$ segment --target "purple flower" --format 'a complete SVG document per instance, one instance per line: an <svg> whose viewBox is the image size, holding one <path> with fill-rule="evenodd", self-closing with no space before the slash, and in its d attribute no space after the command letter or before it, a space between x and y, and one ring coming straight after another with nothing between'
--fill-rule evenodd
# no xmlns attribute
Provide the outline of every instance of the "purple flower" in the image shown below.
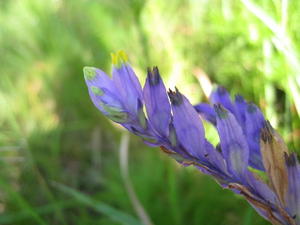
<svg viewBox="0 0 300 225"><path fill-rule="evenodd" d="M295 225L300 225L300 166L295 153L290 154L285 144L279 135L265 119L259 108L252 103L248 103L240 96L236 96L233 102L224 87L219 87L211 94L210 103L203 103L193 106L186 97L176 89L167 92L157 67L148 70L145 84L142 88L133 70L128 63L125 53L121 51L113 56L113 73L111 78L102 71L92 67L84 67L84 73L86 82L91 99L97 108L106 116L142 138L144 142L152 146L160 146L162 150L184 166L193 165L203 173L213 176L224 188L228 188L241 195L254 207L259 214L274 224ZM201 118L208 121L217 129L220 140L219 145L213 146L206 138ZM267 178L267 182L260 179L258 174L264 174Z"/></svg>
<svg viewBox="0 0 300 225"><path fill-rule="evenodd" d="M156 134L157 135L167 138L169 135L169 126L171 118L171 109L165 87L162 81L157 66L152 69L154 70L148 69L146 82L143 91L144 100L149 121Z"/></svg>

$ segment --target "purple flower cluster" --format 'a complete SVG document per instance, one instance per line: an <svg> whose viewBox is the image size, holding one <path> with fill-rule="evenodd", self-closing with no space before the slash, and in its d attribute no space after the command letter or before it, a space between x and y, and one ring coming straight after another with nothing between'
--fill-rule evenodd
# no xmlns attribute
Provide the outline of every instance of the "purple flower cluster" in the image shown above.
<svg viewBox="0 0 300 225"><path fill-rule="evenodd" d="M144 142L152 146L158 146L182 165L193 165L202 172L214 177L223 188L228 188L241 195L254 207L259 214L274 224L295 225L300 225L300 167L296 155L288 152L286 145L278 134L265 119L259 108L254 104L246 102L241 96L236 96L233 102L227 92L222 86L213 92L210 98L210 104L204 103L194 106L190 103L188 99L176 89L167 92L157 67L148 70L145 84L142 88L133 70L127 62L126 54L121 51L113 56L112 79L102 71L93 67L84 67L84 74L90 96L95 106L106 116L142 138ZM217 146L213 146L205 137L205 132L201 118L207 120L217 129L220 141Z"/></svg>

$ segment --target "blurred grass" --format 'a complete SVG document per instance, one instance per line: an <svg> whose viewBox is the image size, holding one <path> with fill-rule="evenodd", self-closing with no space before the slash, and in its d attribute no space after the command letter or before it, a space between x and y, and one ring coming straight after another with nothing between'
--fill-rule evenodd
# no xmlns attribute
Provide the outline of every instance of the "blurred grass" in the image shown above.
<svg viewBox="0 0 300 225"><path fill-rule="evenodd" d="M224 1L214 0L210 1L180 0L167 1L157 0L75 0L8 0L0 2L0 73L1 77L0 88L0 224L94 224L121 224L104 212L75 198L80 196L85 199L90 198L130 217L137 219L122 182L118 162L118 149L120 138L120 131L102 116L94 107L89 99L83 79L82 66L91 65L110 71L110 52L122 49L126 51L141 80L145 79L146 66L158 65L168 87L178 86L194 102L203 101L205 97L193 73L200 70L214 83L223 85L233 94L239 93L260 106L271 121L280 131L291 148L296 151L300 149L300 125L299 116L300 96L299 55L299 2L283 0L263 1L233 0ZM192 168L181 168L159 151L147 147L135 137L131 137L129 165L131 179L137 195L154 224L205 224L209 225L236 224L268 224L253 211L244 200L221 188L212 180ZM54 181L71 187L63 192L51 185ZM214 141L214 133L208 129L208 136Z"/></svg>

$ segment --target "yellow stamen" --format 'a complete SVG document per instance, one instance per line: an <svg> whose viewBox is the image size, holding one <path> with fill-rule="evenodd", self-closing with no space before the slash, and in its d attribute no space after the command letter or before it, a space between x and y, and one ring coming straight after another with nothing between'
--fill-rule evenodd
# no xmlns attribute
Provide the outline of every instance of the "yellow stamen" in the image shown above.
<svg viewBox="0 0 300 225"><path fill-rule="evenodd" d="M115 53L111 53L112 64L117 67L122 67L120 66L128 61L128 59L127 54L124 52L126 51L120 50Z"/></svg>

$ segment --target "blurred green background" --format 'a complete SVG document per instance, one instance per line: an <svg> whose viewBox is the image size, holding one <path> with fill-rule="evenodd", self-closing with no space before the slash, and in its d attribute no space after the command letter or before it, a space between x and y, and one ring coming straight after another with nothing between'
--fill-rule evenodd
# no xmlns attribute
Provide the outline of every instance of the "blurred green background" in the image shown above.
<svg viewBox="0 0 300 225"><path fill-rule="evenodd" d="M142 82L145 78L146 66L158 65L168 87L176 86L195 103L206 100L206 96L212 85L219 84L225 86L233 95L239 93L259 105L273 125L278 128L292 150L300 150L300 63L299 59L300 45L300 1L276 0L226 0L171 0L1 0L0 5L0 192L0 224L45 225L61 224L88 225L142 224L141 214L146 213L154 225L233 225L269 224L257 215L243 199L227 190L222 190L211 178L202 175L192 167L182 168L158 149L146 147L137 137L130 136L128 163L126 159L126 143L128 136L124 135L124 131L107 120L91 103L84 82L82 68L87 65L101 68L109 73L111 69L110 53L122 49L126 51ZM213 130L207 127L207 134L213 142L216 136ZM123 148L123 155L119 155L121 139Z"/></svg>

